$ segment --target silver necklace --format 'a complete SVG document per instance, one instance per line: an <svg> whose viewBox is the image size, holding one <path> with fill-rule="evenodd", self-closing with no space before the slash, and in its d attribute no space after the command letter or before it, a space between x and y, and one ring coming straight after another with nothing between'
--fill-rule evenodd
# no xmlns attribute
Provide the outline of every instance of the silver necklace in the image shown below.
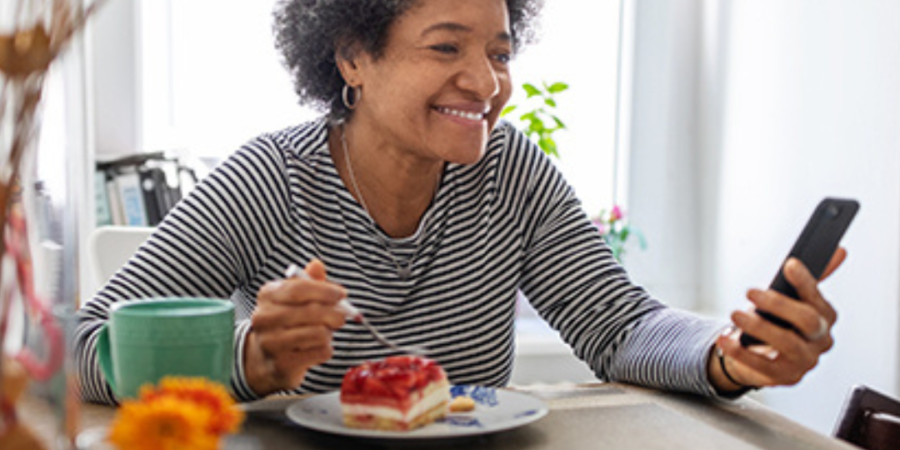
<svg viewBox="0 0 900 450"><path fill-rule="evenodd" d="M401 264L391 250L389 244L382 236L380 231L374 221L357 182L351 161L343 125L341 125L341 132L340 136L342 149L346 162L348 173L352 186L357 197L367 216L369 224L376 238L387 254L395 267L398 278L405 281L411 276L413 263L418 255L421 245L421 241L427 229L427 221L430 215L426 212L424 220L426 221L418 231L418 235L414 243L415 247L412 255L405 265ZM436 197L440 183L436 183L434 195Z"/></svg>

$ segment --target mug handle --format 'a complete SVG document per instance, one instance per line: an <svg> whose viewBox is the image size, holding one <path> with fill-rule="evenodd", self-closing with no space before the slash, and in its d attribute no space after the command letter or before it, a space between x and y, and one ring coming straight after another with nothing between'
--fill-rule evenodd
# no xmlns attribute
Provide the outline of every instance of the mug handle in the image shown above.
<svg viewBox="0 0 900 450"><path fill-rule="evenodd" d="M98 338L96 342L96 347L99 365L102 372L108 383L114 392L117 392L116 384L114 375L112 359L109 338L109 323L104 323L100 329L98 334Z"/></svg>

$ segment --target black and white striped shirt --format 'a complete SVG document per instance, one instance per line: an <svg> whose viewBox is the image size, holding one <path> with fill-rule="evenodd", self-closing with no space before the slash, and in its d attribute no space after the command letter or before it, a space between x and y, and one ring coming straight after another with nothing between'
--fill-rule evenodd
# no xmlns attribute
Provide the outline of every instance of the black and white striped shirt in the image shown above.
<svg viewBox="0 0 900 450"><path fill-rule="evenodd" d="M231 387L238 400L258 398L247 386L241 365L244 342L258 289L268 281L281 278L286 266L320 258L328 269L329 279L345 287L354 304L385 334L401 344L425 346L447 372L452 383L500 386L509 382L514 352L514 321L518 288L601 379L625 381L657 387L714 395L705 371L710 349L723 324L664 306L630 281L584 213L572 190L548 158L511 125L502 122L492 133L485 156L475 165L447 164L435 198L413 237L392 239L375 226L344 185L335 168L327 145L328 127L324 121L316 121L253 139L211 173L168 215L155 233L81 312L77 341L83 396L91 402L115 401L98 367L95 348L97 333L114 302L157 296L200 296L230 299L236 305L235 362ZM356 323L349 323L334 334L334 358L310 370L297 392L321 392L338 389L348 367L391 354ZM401 264L411 264L411 276L402 280L386 246Z"/></svg>

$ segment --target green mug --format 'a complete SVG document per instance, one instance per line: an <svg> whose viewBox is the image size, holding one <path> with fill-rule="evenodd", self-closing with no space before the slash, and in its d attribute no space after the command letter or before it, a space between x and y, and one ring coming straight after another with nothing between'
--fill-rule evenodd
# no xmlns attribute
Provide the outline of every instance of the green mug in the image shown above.
<svg viewBox="0 0 900 450"><path fill-rule="evenodd" d="M118 303L111 308L110 318L100 331L97 343L97 349L100 368L114 392L119 398L137 398L141 386L148 383L155 384L165 376L204 377L228 387L233 359L234 305L228 300L201 298L160 298Z"/></svg>

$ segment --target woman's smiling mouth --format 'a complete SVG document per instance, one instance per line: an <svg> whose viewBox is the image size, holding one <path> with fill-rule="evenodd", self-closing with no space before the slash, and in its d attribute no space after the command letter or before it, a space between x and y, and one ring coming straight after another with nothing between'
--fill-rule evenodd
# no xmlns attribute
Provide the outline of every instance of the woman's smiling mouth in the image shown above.
<svg viewBox="0 0 900 450"><path fill-rule="evenodd" d="M434 109L440 113L468 120L475 121L480 121L486 119L486 113L482 112L467 111L463 110L450 108L446 107L435 107Z"/></svg>

